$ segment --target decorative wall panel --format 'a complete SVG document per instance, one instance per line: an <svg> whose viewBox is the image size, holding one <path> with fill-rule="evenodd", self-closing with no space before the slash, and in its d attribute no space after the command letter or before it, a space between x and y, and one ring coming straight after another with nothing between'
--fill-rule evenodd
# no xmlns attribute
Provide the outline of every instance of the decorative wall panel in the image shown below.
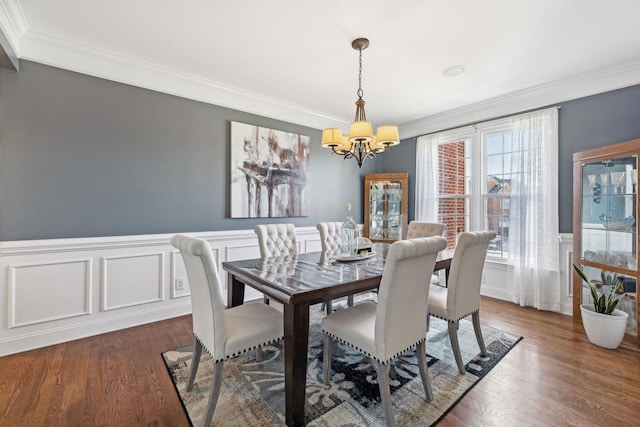
<svg viewBox="0 0 640 427"><path fill-rule="evenodd" d="M102 257L102 310L106 311L126 307L160 301L164 299L164 253L159 253L106 257Z"/></svg>
<svg viewBox="0 0 640 427"><path fill-rule="evenodd" d="M60 262L50 262L27 264L15 264L9 266L9 324L11 328L91 314L91 284L92 258L85 259L67 260Z"/></svg>

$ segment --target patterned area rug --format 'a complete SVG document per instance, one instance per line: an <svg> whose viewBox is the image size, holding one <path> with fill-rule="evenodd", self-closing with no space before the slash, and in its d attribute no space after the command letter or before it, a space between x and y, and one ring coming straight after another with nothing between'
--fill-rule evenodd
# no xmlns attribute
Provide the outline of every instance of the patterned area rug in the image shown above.
<svg viewBox="0 0 640 427"><path fill-rule="evenodd" d="M398 426L419 426L434 425L482 378L488 373L521 338L493 328L482 326L483 337L489 354L485 357L480 356L471 321L461 320L458 334L463 360L466 366L466 375L459 374L451 351L446 322L432 317L426 345L429 371L434 397L433 402L427 402L420 378L415 351L407 351L390 366L390 374L393 408ZM323 340L319 323L324 314L317 305L311 308L311 319L306 392L307 400L305 411L306 425L319 427L352 426L386 426L384 412L380 404L380 396L374 367L365 356L345 345L334 343L333 377L329 386L322 383ZM280 344L264 348L263 362L257 363L253 352L225 362L222 388L213 420L215 426L285 426L283 348ZM185 391L191 363L191 345L163 353L166 365L192 425L201 425L210 389L212 370L211 358L204 351L192 392Z"/></svg>

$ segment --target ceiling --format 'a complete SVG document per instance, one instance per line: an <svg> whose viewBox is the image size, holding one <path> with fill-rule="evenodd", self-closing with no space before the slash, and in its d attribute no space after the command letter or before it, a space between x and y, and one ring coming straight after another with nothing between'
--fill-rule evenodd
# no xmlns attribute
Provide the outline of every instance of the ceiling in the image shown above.
<svg viewBox="0 0 640 427"><path fill-rule="evenodd" d="M470 108L496 115L491 103L515 101L515 108L524 109L640 83L640 1L636 0L437 0L327 0L310 2L289 0L256 1L166 0L0 0L0 26L18 57L317 128L346 125L354 116L358 74L358 52L350 47L352 39L366 36L372 44L363 53L362 83L368 119L375 124L395 123L415 134L429 127L411 125ZM455 65L464 65L466 71L458 77L445 77L442 70Z"/></svg>

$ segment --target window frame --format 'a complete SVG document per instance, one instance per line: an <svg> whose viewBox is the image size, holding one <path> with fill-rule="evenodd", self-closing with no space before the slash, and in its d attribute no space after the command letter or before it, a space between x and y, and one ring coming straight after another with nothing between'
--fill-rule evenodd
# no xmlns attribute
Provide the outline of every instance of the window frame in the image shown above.
<svg viewBox="0 0 640 427"><path fill-rule="evenodd" d="M439 134L438 146L461 141L468 141L469 161L468 169L469 173L468 177L469 187L466 195L459 198L468 200L468 206L469 210L467 214L468 220L465 226L465 231L483 230L488 228L488 207L487 203L490 198L502 199L502 204L507 196L492 196L488 194L486 181L488 168L487 155L487 138L492 135L509 133L513 133L510 117L493 121L442 132ZM507 264L508 255L500 250L501 256L489 251L487 255L487 260ZM451 197L438 194L438 201ZM448 231L456 236L456 242L458 233L454 231ZM439 170L439 179L442 176ZM441 220L440 213L438 220Z"/></svg>

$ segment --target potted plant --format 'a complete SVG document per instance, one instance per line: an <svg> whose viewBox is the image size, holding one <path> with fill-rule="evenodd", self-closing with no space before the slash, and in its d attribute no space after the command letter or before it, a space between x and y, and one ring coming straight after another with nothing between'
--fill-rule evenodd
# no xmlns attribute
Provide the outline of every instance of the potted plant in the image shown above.
<svg viewBox="0 0 640 427"><path fill-rule="evenodd" d="M589 286L593 304L581 304L580 307L584 329L590 342L594 344L605 348L614 349L619 346L625 334L628 317L628 313L616 308L617 304L625 295L622 284L616 273L601 270L601 280L589 280L581 268L573 264L574 268L583 281Z"/></svg>

